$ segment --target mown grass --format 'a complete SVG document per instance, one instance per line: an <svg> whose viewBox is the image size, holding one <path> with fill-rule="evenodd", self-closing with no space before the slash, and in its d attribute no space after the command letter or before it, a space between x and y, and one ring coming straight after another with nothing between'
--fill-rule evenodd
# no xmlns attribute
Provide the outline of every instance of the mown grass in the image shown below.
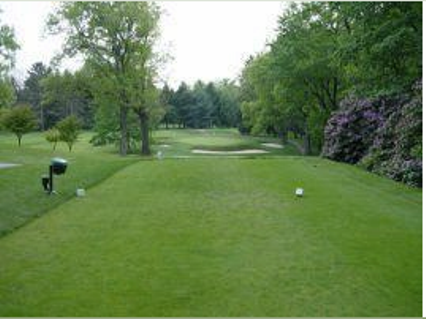
<svg viewBox="0 0 426 319"><path fill-rule="evenodd" d="M91 133L83 133L73 149L70 153L65 144L60 143L55 151L40 133L29 134L24 136L21 147L17 147L15 135L0 133L0 162L7 162L21 164L16 168L0 169L0 236L1 236L24 224L29 220L42 215L58 205L65 202L73 197L77 188L89 188L100 182L125 166L135 161L137 157L120 158L112 147L94 148L89 143ZM54 187L59 195L46 195L43 190L41 182L41 176L48 173L48 167L52 157L64 157L68 162L68 167L65 175L54 176Z"/></svg>
<svg viewBox="0 0 426 319"><path fill-rule="evenodd" d="M104 182L88 190L87 196L70 201L0 240L0 316L327 316L422 316L422 203L421 192L370 174L353 167L315 158L288 157L284 158L241 159L217 158L166 159L162 161L141 161L123 169ZM305 189L306 197L295 198L294 189L299 186Z"/></svg>
<svg viewBox="0 0 426 319"><path fill-rule="evenodd" d="M234 151L252 149L260 149L268 151L268 154L257 155L257 157L283 156L292 155L300 155L296 147L290 144L285 145L283 149L277 149L263 146L262 143L274 143L281 144L280 140L276 138L266 137L261 137L243 136L235 129L220 129L202 130L193 129L189 130L175 129L165 130L156 131L152 134L155 142L154 148L155 152L161 150L166 157L192 156L201 157L206 157L206 155L198 154L193 154L191 151L195 149L217 151ZM169 147L162 147L165 143ZM209 157L216 155L207 155Z"/></svg>
<svg viewBox="0 0 426 319"><path fill-rule="evenodd" d="M28 221L45 213L54 207L65 202L73 197L77 188L90 188L129 164L141 159L137 154L125 158L117 156L117 151L114 146L100 147L93 147L89 142L92 135L89 131L82 134L70 153L65 144L59 143L55 151L40 133L24 135L22 147L18 147L16 137L11 134L0 132L0 162L9 162L21 165L17 167L8 169L0 169L0 231L0 237L5 234L23 225ZM243 137L235 129L217 129L215 130L160 130L153 133L156 144L153 145L153 154L161 150L166 157L183 156L198 156L191 153L191 150L199 145L203 149L209 148L218 149L233 149L260 148L261 141L268 140L263 138ZM42 191L41 176L48 173L48 167L52 157L62 157L66 159L69 165L65 175L54 177L54 186L59 195L48 196ZM295 154L295 149L289 146L285 151L272 149L270 154L279 155L290 155ZM158 144L171 142L170 148L163 148ZM275 138L270 140L277 142Z"/></svg>

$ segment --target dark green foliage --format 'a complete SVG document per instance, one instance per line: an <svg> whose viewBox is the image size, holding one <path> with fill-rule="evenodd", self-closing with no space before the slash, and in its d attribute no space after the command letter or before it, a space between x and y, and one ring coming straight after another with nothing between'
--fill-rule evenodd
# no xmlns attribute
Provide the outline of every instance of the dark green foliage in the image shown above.
<svg viewBox="0 0 426 319"><path fill-rule="evenodd" d="M304 135L305 153L310 154L312 145L320 148L322 140L322 131L327 118L331 112L337 108L338 102L343 85L343 76L333 58L333 53L336 49L340 30L333 32L330 22L329 9L328 5L319 3L292 4L280 18L278 39L271 43L269 51L252 58L247 62L242 74L242 84L244 88L242 113L245 124L253 133L270 132L281 135L285 142L288 130Z"/></svg>
<svg viewBox="0 0 426 319"><path fill-rule="evenodd" d="M45 94L44 90L42 86L42 80L49 76L51 74L52 70L41 62L36 62L38 63L33 64L31 68L28 72L28 76L24 83L24 87L19 93L18 101L29 103L32 107L37 117L39 128L43 131L46 126L46 112L50 112L49 111L48 105L43 105L42 101Z"/></svg>
<svg viewBox="0 0 426 319"><path fill-rule="evenodd" d="M21 146L21 140L23 135L30 132L35 129L36 123L36 119L34 113L29 105L22 104L18 105L7 111L2 116L2 123L4 128L9 131L13 133L17 136L18 141L18 145Z"/></svg>
<svg viewBox="0 0 426 319"><path fill-rule="evenodd" d="M60 73L61 72L50 73L42 78L40 81L41 88L43 92L41 104L44 115L44 126L47 128L53 127L58 122L67 116L74 115L79 119L84 129L89 129L93 127L94 119L93 95L91 89L94 78L86 74L84 69L73 74L67 71Z"/></svg>
<svg viewBox="0 0 426 319"><path fill-rule="evenodd" d="M119 117L119 113L117 109L109 106L111 105L106 100L105 103L98 104L95 119L95 133L89 142L96 146L115 145L116 147L120 146L121 137L120 132ZM133 111L127 115L127 128L128 132L127 139L128 143L127 148L127 153L132 154L137 153L140 146L141 139L137 116Z"/></svg>
<svg viewBox="0 0 426 319"><path fill-rule="evenodd" d="M90 142L95 146L107 145L108 144L119 143L120 137L119 121L118 110L102 103L98 104L95 116L95 128L94 126L95 133Z"/></svg>
<svg viewBox="0 0 426 319"><path fill-rule="evenodd" d="M176 108L175 106L171 104L171 100L174 93L173 89L172 89L166 84L162 89L160 93L160 104L164 107L165 113L165 114L161 122L165 124L167 130L169 128L169 124L173 124L177 123L177 115Z"/></svg>
<svg viewBox="0 0 426 319"><path fill-rule="evenodd" d="M194 98L194 102L189 108L189 112L187 120L187 126L191 128L211 128L213 123L212 120L213 107L215 107L216 97L211 84L206 85L200 81L197 81L194 86L192 92Z"/></svg>
<svg viewBox="0 0 426 319"><path fill-rule="evenodd" d="M241 120L240 104L239 97L239 87L235 83L231 81L223 80L217 84L214 88L217 92L218 97L216 102L217 106L213 113L213 122L216 126L221 127L236 127L240 124Z"/></svg>
<svg viewBox="0 0 426 319"><path fill-rule="evenodd" d="M363 95L379 95L396 93L409 90L414 80L422 77L422 2L373 2L345 3L330 3L331 8L341 15L340 21L344 20L345 27L347 31L339 40L339 47L335 54L345 73L346 78L352 83L351 87L355 89Z"/></svg>
<svg viewBox="0 0 426 319"><path fill-rule="evenodd" d="M405 96L410 96L411 84L422 77L422 2L304 2L290 5L279 19L278 36L270 45L270 50L248 60L241 75L243 127L253 133L272 133L292 131L303 137L306 154L323 149L324 156L349 163L357 163L368 154L376 154L373 160L369 161L372 170L380 172L397 180L405 181L419 186L421 167L419 158L413 159L421 153L420 115L421 100L407 105ZM370 147L377 138L377 134L383 137L385 150L370 152ZM388 124L379 123L380 117ZM392 133L381 132L379 127ZM402 132L397 134L396 127Z"/></svg>
<svg viewBox="0 0 426 319"><path fill-rule="evenodd" d="M249 59L242 73L243 100L247 104L243 108L243 116L246 120L246 126L251 127L254 131L265 130L279 119L283 126L304 126L304 122L308 122L307 129L321 145L321 131L332 111L337 109L340 100L349 92L357 92L364 96L375 96L391 93L406 92L413 81L421 77L422 61L421 55L422 33L422 3L384 2L364 3L342 2L311 2L299 4L293 4L284 12L279 21L279 31L277 39L270 44L271 50L256 57ZM279 109L284 115L281 119L274 114L274 109ZM313 113L317 113L314 117L319 121L308 121Z"/></svg>
<svg viewBox="0 0 426 319"><path fill-rule="evenodd" d="M170 104L175 108L177 117L177 123L180 127L184 128L186 127L189 116L191 106L195 103L194 98L191 92L191 90L186 83L182 82L175 93L170 99Z"/></svg>
<svg viewBox="0 0 426 319"><path fill-rule="evenodd" d="M192 88L185 83L181 83L179 87L176 91L171 90L166 86L163 90L163 103L166 107L166 113L162 121L167 126L173 124L183 128L200 128L223 127L236 127L240 122L241 115L239 109L239 87L233 82L226 80L215 83L210 82L206 84L198 80Z"/></svg>

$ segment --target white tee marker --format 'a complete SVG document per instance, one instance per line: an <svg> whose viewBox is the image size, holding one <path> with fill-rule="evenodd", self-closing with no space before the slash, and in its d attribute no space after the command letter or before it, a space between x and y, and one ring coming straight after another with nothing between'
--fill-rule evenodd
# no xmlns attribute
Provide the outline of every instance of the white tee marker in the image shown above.
<svg viewBox="0 0 426 319"><path fill-rule="evenodd" d="M295 194L297 195L295 196L302 197L304 193L304 190L301 188L296 188Z"/></svg>

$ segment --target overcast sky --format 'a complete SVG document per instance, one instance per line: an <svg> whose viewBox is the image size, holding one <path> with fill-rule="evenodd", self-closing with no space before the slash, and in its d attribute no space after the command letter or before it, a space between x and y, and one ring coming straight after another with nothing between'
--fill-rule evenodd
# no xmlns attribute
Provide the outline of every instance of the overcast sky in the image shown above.
<svg viewBox="0 0 426 319"><path fill-rule="evenodd" d="M250 55L263 51L266 43L274 38L278 16L282 14L286 2L272 1L199 1L165 1L159 3L163 11L161 19L161 27L162 33L160 47L168 52L172 59L167 62L161 73L161 78L176 87L182 80L191 84L200 79L204 81L214 81L225 78L236 79L245 61ZM43 30L46 17L56 2L14 1L5 2L1 1L0 7L3 11L0 17L1 22L13 26L21 49L17 54L15 75L22 79L26 77L27 71L33 63L40 61L48 64L55 53L59 52L61 45L59 38L43 37ZM75 68L76 62L64 63L64 68Z"/></svg>

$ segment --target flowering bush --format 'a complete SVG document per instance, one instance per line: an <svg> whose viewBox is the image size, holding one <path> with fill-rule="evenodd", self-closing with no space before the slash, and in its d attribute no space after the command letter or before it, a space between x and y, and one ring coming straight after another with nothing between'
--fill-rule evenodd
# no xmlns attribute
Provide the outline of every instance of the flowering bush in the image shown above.
<svg viewBox="0 0 426 319"><path fill-rule="evenodd" d="M322 153L323 156L334 160L355 164L366 155L374 139L374 134L378 127L382 126L384 121L382 113L380 111L380 101L365 99L357 99L352 96L342 101L339 111L335 112L331 117L326 125L324 133L325 137Z"/></svg>
<svg viewBox="0 0 426 319"><path fill-rule="evenodd" d="M353 164L357 163L371 171L405 183L414 186L421 187L422 183L422 115L421 82L417 82L414 88L414 93L411 97L405 96L393 97L383 97L372 99L350 97L342 101L340 109L331 116L325 128L324 134L325 140L322 155L333 160L345 162Z"/></svg>

